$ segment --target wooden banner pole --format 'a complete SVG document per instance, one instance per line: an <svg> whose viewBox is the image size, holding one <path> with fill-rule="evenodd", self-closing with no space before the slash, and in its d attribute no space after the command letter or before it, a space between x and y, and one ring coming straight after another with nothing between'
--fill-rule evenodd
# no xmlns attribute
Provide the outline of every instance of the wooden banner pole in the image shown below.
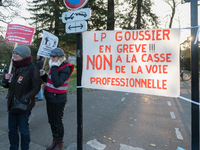
<svg viewBox="0 0 200 150"><path fill-rule="evenodd" d="M44 70L45 65L47 60L47 58L46 56L43 64L42 70Z"/></svg>
<svg viewBox="0 0 200 150"><path fill-rule="evenodd" d="M9 69L8 73L11 73L12 67L12 56L11 59ZM15 43L14 49L17 47L18 43Z"/></svg>

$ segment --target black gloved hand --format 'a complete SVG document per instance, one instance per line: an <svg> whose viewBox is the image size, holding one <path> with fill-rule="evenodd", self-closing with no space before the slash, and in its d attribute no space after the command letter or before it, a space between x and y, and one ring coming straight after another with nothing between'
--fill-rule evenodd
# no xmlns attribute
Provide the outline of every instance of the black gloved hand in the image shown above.
<svg viewBox="0 0 200 150"><path fill-rule="evenodd" d="M18 100L23 103L28 103L28 102L25 97L24 95Z"/></svg>

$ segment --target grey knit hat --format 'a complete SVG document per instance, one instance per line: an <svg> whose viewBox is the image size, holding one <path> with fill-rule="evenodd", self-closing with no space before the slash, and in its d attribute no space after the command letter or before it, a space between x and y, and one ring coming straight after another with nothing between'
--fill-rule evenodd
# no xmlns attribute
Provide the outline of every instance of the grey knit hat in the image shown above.
<svg viewBox="0 0 200 150"><path fill-rule="evenodd" d="M59 56L60 57L65 55L64 51L60 48L54 48L56 49L52 49L50 55L51 56Z"/></svg>
<svg viewBox="0 0 200 150"><path fill-rule="evenodd" d="M26 58L30 56L31 55L31 51L30 48L24 45L20 45L16 47L13 51L19 54L22 58Z"/></svg>

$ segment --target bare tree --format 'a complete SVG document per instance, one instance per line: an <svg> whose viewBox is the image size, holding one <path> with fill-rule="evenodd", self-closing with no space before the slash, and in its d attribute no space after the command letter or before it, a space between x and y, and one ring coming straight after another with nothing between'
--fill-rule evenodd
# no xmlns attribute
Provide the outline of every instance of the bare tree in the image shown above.
<svg viewBox="0 0 200 150"><path fill-rule="evenodd" d="M20 5L17 1L16 3L16 0L0 0L0 22L6 23L7 24L11 22L12 22L13 18L17 16L19 16L20 9Z"/></svg>
<svg viewBox="0 0 200 150"><path fill-rule="evenodd" d="M152 9L151 9L153 4L154 4L152 0L123 0L123 1L122 5L126 5L126 7L124 7L120 10L117 16L118 17L116 20L117 24L116 25L123 29L145 29L154 28L158 28L158 17L157 15L153 13ZM122 12L124 13L121 13Z"/></svg>
<svg viewBox="0 0 200 150"><path fill-rule="evenodd" d="M176 11L177 6L181 3L179 2L178 2L175 0L163 0L171 7L172 13L171 11L171 15L169 15L170 17L169 28L173 27L172 26L173 21Z"/></svg>
<svg viewBox="0 0 200 150"><path fill-rule="evenodd" d="M15 1L17 0L0 0L0 25L1 23L0 28L0 34L3 34L1 35L5 34L6 31L6 27L2 25L5 24L5 25L8 24L13 21L13 17L14 18L17 16L19 16L20 8L21 7L19 3L17 2Z"/></svg>

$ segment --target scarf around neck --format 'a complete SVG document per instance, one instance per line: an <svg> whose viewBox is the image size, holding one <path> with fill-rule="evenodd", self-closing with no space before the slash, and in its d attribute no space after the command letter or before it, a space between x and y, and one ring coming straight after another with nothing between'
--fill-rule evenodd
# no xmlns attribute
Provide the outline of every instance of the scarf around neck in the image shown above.
<svg viewBox="0 0 200 150"><path fill-rule="evenodd" d="M31 64L32 62L32 56L30 56L28 57L23 59L19 61L16 61L12 60L13 64L14 67L18 68L26 66Z"/></svg>

